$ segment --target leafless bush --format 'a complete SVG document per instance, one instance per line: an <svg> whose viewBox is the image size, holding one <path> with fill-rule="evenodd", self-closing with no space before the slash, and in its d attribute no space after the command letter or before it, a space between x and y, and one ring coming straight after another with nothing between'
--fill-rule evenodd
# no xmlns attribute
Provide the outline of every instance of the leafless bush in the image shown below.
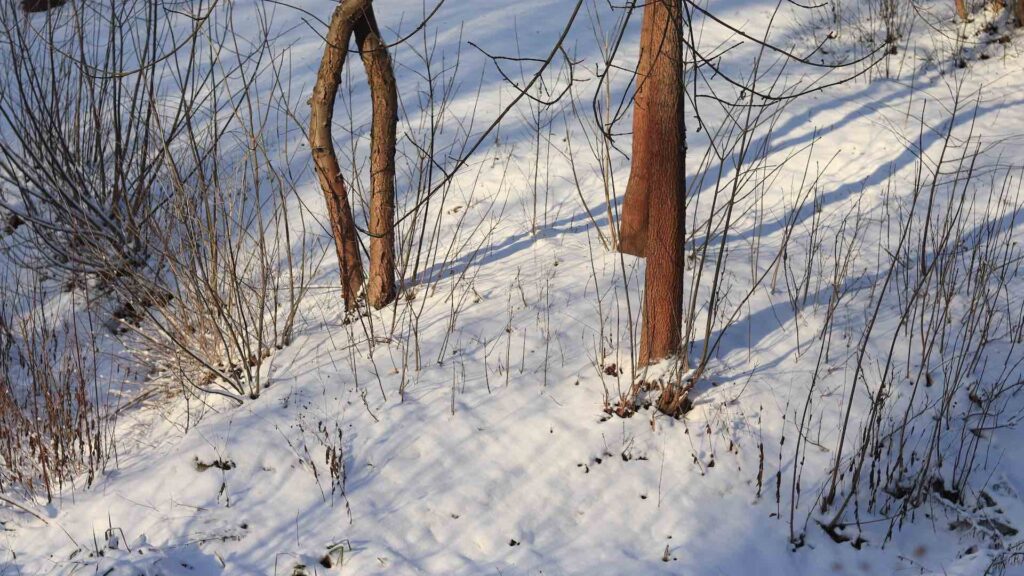
<svg viewBox="0 0 1024 576"><path fill-rule="evenodd" d="M84 284L116 297L115 321L130 331L130 346L139 361L196 389L236 398L259 396L262 370L272 351L288 344L294 335L299 307L319 260L308 218L297 201L294 187L303 174L290 169L297 151L286 146L296 126L288 75L280 56L271 55L269 19L260 7L255 8L257 29L240 36L231 4L204 3L188 8L138 1L66 6L29 19L5 4L1 16L4 57L11 62L0 91L0 129L13 139L0 141L0 181L15 194L3 197L3 206L29 225L31 233L20 257L48 275L95 278L99 282ZM281 148L268 148L267 140L284 142Z"/></svg>
<svg viewBox="0 0 1024 576"><path fill-rule="evenodd" d="M49 500L61 492L66 484L84 473L85 484L91 484L103 468L111 452L112 426L104 411L96 362L97 347L87 324L80 326L73 317L63 322L61 313L47 308L41 288L34 287L26 294L9 293L0 305L0 493L22 489L31 494L43 491ZM15 314L15 303L25 304L27 309L22 314Z"/></svg>
<svg viewBox="0 0 1024 576"><path fill-rule="evenodd" d="M918 161L916 186L909 200L887 195L886 206L893 206L890 229L882 231L878 278L872 291L867 319L849 362L853 370L828 481L821 497L820 510L830 516L821 523L836 538L845 526L858 525L864 512L879 513L890 519L890 531L929 498L956 508L970 499L971 478L988 464L982 454L992 431L1014 424L1020 416L1010 408L1010 398L1020 391L1022 359L1018 351L1020 267L1024 255L1012 232L1024 208L1020 169L984 169L976 166L981 150L972 130L964 137L953 133L959 115L967 114L959 102L947 127L938 158Z"/></svg>
<svg viewBox="0 0 1024 576"><path fill-rule="evenodd" d="M216 187L197 194L195 190L183 189L171 208L176 224L160 237L160 248L168 279L166 297L155 291L145 310L145 319L132 331L142 337L144 345L136 350L139 359L163 374L203 392L224 394L236 399L258 397L262 386L262 367L274 351L291 343L298 317L298 305L307 292L318 260L302 223L289 222L288 190L270 190L268 197L239 181L232 188L226 179ZM298 243L298 249L288 242L294 238Z"/></svg>
<svg viewBox="0 0 1024 576"><path fill-rule="evenodd" d="M22 15L13 2L0 7L0 56L6 64L0 75L0 152L0 181L7 190L0 203L27 224L32 234L31 253L23 254L25 262L65 276L91 275L108 283L127 271L142 267L150 257L147 230L169 191L161 185L162 154L184 128L195 94L172 94L157 65L165 56L158 51L171 35L169 29L186 18L164 8L161 3L132 0L126 2L75 3L35 16ZM199 27L205 21L201 12L193 25Z"/></svg>
<svg viewBox="0 0 1024 576"><path fill-rule="evenodd" d="M830 0L830 2L815 7L820 21L824 22L840 36L851 35L850 39L860 45L846 44L851 48L872 51L881 47L889 54L896 54L901 46L908 38L916 17L914 3L909 0L869 0L865 2L844 2L840 0Z"/></svg>
<svg viewBox="0 0 1024 576"><path fill-rule="evenodd" d="M234 51L229 59L221 53L211 65L235 58L230 77L181 79L193 90L210 89L203 107L190 110L191 121L180 141L163 156L165 186L173 192L159 221L150 231L156 271L137 275L119 283L120 295L131 309L124 317L124 326L140 339L132 345L137 359L192 391L223 395L237 401L258 397L263 386L267 361L275 351L291 343L299 320L299 306L325 253L310 230L310 218L298 199L296 184L303 174L289 168L299 150L268 148L266 142L275 130L278 137L297 131L288 84L289 76L279 58L271 58L265 29L262 42L254 42L252 50ZM269 93L258 99L253 85L261 83Z"/></svg>

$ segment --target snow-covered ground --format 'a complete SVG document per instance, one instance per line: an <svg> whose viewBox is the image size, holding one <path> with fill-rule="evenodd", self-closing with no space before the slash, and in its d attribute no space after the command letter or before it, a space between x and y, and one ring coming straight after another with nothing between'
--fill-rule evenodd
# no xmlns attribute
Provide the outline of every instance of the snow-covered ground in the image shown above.
<svg viewBox="0 0 1024 576"><path fill-rule="evenodd" d="M968 493L957 503L932 493L889 535L891 513L861 509L838 543L818 525L832 517L820 509L853 379L856 345L879 297L882 303L863 378L875 390L905 294L883 288L878 263L898 225L892 220L912 195L918 166L935 167L949 132L961 150L979 146L977 188L999 189L998 171L1024 165L1024 35L1011 31L1008 42L971 43L958 67L951 2L922 4L903 48L869 73L791 101L755 134L765 154L747 191L753 194L727 238L726 313L740 310L693 395L694 409L678 421L649 410L630 418L609 417L603 407L631 381L630 349L641 300L643 261L606 250L599 235L609 229L603 180L569 97L589 116L594 66L601 58L594 27L611 29L619 12L601 1L586 2L565 43L576 63L577 89L550 110L524 99L463 169L443 203L437 260L395 306L346 324L331 250L301 311L297 337L265 366L266 390L241 406L212 397L197 424L195 407L171 391L151 396L118 414L118 456L90 487L68 487L50 503L10 495L39 516L1 505L0 574L292 574L298 564L310 574L655 574L722 575L913 574L980 575L1024 541L1024 432L1013 426L1023 405L1014 397L984 436ZM476 117L472 127L450 120L442 139L480 134L515 94L484 54L543 58L552 48L576 3L563 0L448 0L425 27L438 64L462 50L450 119ZM820 368L818 350L832 288L816 271L800 307L791 306L786 268L745 297L790 236L786 262L806 261L812 244L827 254L855 228L859 234L827 366ZM304 0L296 8L270 3L276 49L291 65L291 90L306 102L323 46L312 13L326 20L334 4ZM417 126L423 64L412 52L425 42L420 37L393 50L408 121L400 121L400 135ZM788 6L777 19L778 42L804 48L822 39L829 22ZM377 0L375 7L387 39L406 35L433 7L414 0ZM777 4L756 0L731 0L712 6L718 16L759 36ZM369 102L355 64L351 92L339 106L339 125L351 115L366 149ZM1009 381L1021 381L1020 351L1006 335L974 379L1009 370ZM969 206L979 224L998 216L1006 239L1022 242L1021 215L983 201ZM307 155L299 153L293 167L304 175L300 197L322 215L322 198ZM690 156L701 159L722 113L707 105L704 131L692 134ZM728 71L744 76L757 47L748 41L721 57ZM735 35L707 20L700 39L707 50L737 42ZM829 53L852 54L863 33L847 21ZM639 17L635 17L615 63L635 61ZM779 87L805 82L820 72L797 66L782 71ZM852 415L856 439L871 402L857 396ZM628 174L628 158L614 156L616 190L620 196ZM530 60L501 65L527 79L538 64ZM812 385L813 415L802 433L796 427ZM1020 307L1024 283L1015 278L1004 296ZM973 39L993 15L986 13L961 31ZM615 94L625 93L628 74L612 77ZM690 187L709 197L715 183L691 182ZM832 73L837 81L863 70L856 66ZM245 23L248 7L239 1L234 18ZM343 155L350 136L338 129L336 138ZM546 79L557 89L566 80L554 71ZM705 218L709 199L693 208ZM283 140L300 147L301 133ZM628 151L628 134L615 138ZM809 206L796 206L810 190Z"/></svg>

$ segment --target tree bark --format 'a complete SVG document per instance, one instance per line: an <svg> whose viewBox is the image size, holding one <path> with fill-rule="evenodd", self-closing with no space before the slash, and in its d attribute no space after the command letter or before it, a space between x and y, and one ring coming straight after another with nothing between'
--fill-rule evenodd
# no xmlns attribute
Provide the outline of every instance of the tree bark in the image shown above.
<svg viewBox="0 0 1024 576"><path fill-rule="evenodd" d="M654 8L649 6L644 8L641 31L641 43L639 60L636 74L638 86L634 101L632 156L631 169L620 215L619 250L623 253L643 258L646 254L647 231L649 218L648 191L650 176L650 149L652 144L649 124L651 117L641 111L649 106L644 101L649 101L647 82L650 76L654 59L650 53Z"/></svg>
<svg viewBox="0 0 1024 576"><path fill-rule="evenodd" d="M620 243L624 252L641 255L647 258L639 364L647 365L679 352L682 326L685 219L685 108L683 87L682 15L681 0L651 0L645 5L642 25L638 86L634 107L633 161L623 209Z"/></svg>
<svg viewBox="0 0 1024 576"><path fill-rule="evenodd" d="M969 16L965 2L965 0L955 0L955 7L957 14L961 21L967 21Z"/></svg>
<svg viewBox="0 0 1024 576"><path fill-rule="evenodd" d="M309 139L317 175L324 193L339 263L343 297L348 311L355 308L364 277L355 225L344 180L340 170L333 143L331 129L334 111L334 105L351 36L354 28L370 4L370 0L344 0L335 9L329 25L324 52L310 102L311 112Z"/></svg>
<svg viewBox="0 0 1024 576"><path fill-rule="evenodd" d="M394 221L396 131L398 109L396 84L391 61L380 34L373 10L371 1L355 28L356 41L365 67L370 87L372 103L371 156L371 201L369 227L370 238L370 275L367 293L369 304L378 310L392 302L396 295L395 278Z"/></svg>

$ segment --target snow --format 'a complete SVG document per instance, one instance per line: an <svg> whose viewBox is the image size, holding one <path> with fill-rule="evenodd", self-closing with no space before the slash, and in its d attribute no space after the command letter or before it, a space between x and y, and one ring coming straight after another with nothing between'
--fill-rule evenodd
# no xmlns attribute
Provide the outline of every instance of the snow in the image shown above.
<svg viewBox="0 0 1024 576"><path fill-rule="evenodd" d="M827 249L856 212L863 215L863 249L847 282L854 288L841 309L832 363L815 391L814 437L804 445L801 499L792 522L805 545L792 545L790 510L797 414L811 385L830 291L827 278L813 280L809 305L794 313L784 287L757 289L723 338L706 377L693 391L694 409L679 421L645 410L630 418L608 417L603 406L631 383L630 344L640 302L643 262L606 251L581 204L566 157L555 151L539 173L546 194L540 231L531 234L535 159L529 122L536 105L524 101L455 180L444 206L439 259L410 299L370 316L376 328L399 326L389 342L363 333L367 320L345 323L333 252L328 252L294 341L271 359L262 396L240 406L212 397L197 424L180 397L165 390L119 415L117 461L90 487L70 486L52 502L22 500L44 519L1 506L0 574L291 574L298 564L312 574L798 574L983 574L1001 552L980 522L993 518L1024 530L1022 432L1011 425L993 432L971 496L962 506L931 496L888 541L886 518L865 513L863 532L848 526L841 533L867 540L861 547L835 542L818 526L817 496L826 485L853 369L848 363L876 294L875 258L883 250L887 184L905 201L913 183L919 136L927 161L935 163L948 121L966 139L974 110L952 115L955 83L978 108L975 133L983 134L984 169L1022 165L1024 40L1018 32L999 54L956 69L947 46L919 22L892 78L864 76L787 104L766 142L766 166L794 157L764 181L764 221L745 214L728 240L732 310L781 245L790 217L795 221L792 259L805 259L814 217L822 219ZM474 126L449 124L443 140L479 133L515 94L469 41L493 54L543 56L561 32L573 3L539 0L514 3L458 0L446 3L426 29L449 58L461 47L459 96L451 105L452 118L476 114ZM275 43L293 66L292 90L304 101L311 88L322 43L303 23L319 26L301 11L266 4L274 15ZM583 192L601 230L608 229L602 183L577 122L571 121ZM597 14L612 22L607 2L590 2L568 40L573 53L591 68L600 58L591 27ZM375 2L386 37L409 33L425 9L418 1ZM727 21L755 29L776 3L734 0L715 7ZM366 95L353 65L353 92L338 109L339 119L351 110L363 150L368 148ZM419 79L412 47L394 50L403 101L411 110ZM882 360L896 323L896 295L890 294L869 353ZM809 155L812 177L819 172L817 208L793 212ZM300 152L292 162L305 176L302 201L324 210L308 158ZM701 40L711 47L729 38L729 32L709 24ZM618 60L636 58L637 17ZM306 1L296 4L326 20L332 4ZM629 160L615 158L617 191L623 191ZM739 47L732 65L741 70L754 47ZM689 154L700 159L708 140L696 135ZM1022 542L1020 534L998 537L1003 550ZM1017 217L1006 232L1015 241L1024 240ZM857 398L855 420L867 414L867 399ZM423 304L414 336L409 318ZM929 15L953 9L929 2ZM615 77L617 94L625 89L625 74ZM551 139L561 141L566 128L559 123ZM1017 279L1013 296L1018 304L1024 287ZM1007 344L1009 365L1021 353ZM349 143L336 132L340 154ZM422 124L415 116L399 132ZM982 219L991 206L972 207ZM932 21L952 28L948 15ZM243 22L250 7L237 4ZM413 180L400 175L399 190Z"/></svg>

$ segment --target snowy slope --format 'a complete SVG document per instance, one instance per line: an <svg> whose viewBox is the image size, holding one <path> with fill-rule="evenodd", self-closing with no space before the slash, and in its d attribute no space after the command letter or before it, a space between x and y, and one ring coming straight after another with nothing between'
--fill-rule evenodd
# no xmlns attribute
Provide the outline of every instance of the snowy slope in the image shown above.
<svg viewBox="0 0 1024 576"><path fill-rule="evenodd" d="M411 287L398 306L345 323L332 251L327 255L295 341L271 359L265 394L239 407L213 398L199 423L185 420L185 402L172 393L149 400L120 415L118 461L89 488L69 489L52 503L26 502L42 519L4 505L0 574L290 574L299 563L312 574L946 574L981 575L1001 551L977 526L962 530L965 511L931 498L887 541L884 515L865 516L862 546L834 542L817 524L816 498L826 484L844 404L851 351L869 308L889 189L905 199L914 180L916 156L906 144L921 142L925 157L937 158L948 121L966 138L974 108L953 118L954 84L961 82L964 99L978 102L975 131L985 134L980 166L1022 166L1024 39L1018 35L987 58L957 69L946 46L919 23L889 78L877 71L786 105L766 140L768 165L793 157L763 188L763 219L743 215L729 239L734 307L754 275L749 261L778 252L791 216L796 246L806 245L815 218L833 239L855 212L861 213L865 236L842 321L845 338L816 399L815 437L803 456L802 497L791 520L794 422L810 386L829 289L817 285L809 306L794 314L783 287L757 289L725 337L684 421L645 411L627 420L606 415L603 403L630 382L630 330L638 319L643 262L605 250L597 234L608 227L602 181L577 122L551 113L553 149L534 149L530 103L524 100L462 172L440 210L446 214L431 282ZM453 115L477 115L470 132L477 135L514 95L475 44L492 54L544 57L561 31L574 3L552 0L517 2L448 0L426 29L450 59L461 48L459 97L452 104ZM1022 431L1009 427L995 431L977 482L1009 523L1024 529ZM320 26L299 10L267 4L303 103L311 88L322 44L303 22ZM590 3L568 38L573 54L592 68L600 56L592 28L596 17L613 18L605 2ZM375 4L388 38L410 32L425 10L419 1L381 0ZM413 109L420 65L408 46L395 49L402 100ZM718 8L732 23L755 27L776 4L735 0ZM817 210L794 210L808 158L821 169ZM368 102L354 65L351 114L366 149ZM304 154L294 164L306 174L303 200L322 211L319 189ZM566 130L587 169L574 176L564 151ZM305 0L300 7L326 19L333 4ZM536 178L542 182L541 221L532 233ZM620 194L628 174L628 159L617 156L615 178ZM620 56L624 65L636 57L636 24ZM732 35L709 24L703 41L714 46ZM737 48L734 67L741 70L754 47ZM690 153L700 158L708 140L695 134ZM392 324L400 327L389 341L378 337ZM805 545L791 544L791 523ZM880 353L889 343L885 336L871 347ZM883 313L881 333L894 329ZM1017 220L1011 238L1024 240ZM415 312L419 334L407 329ZM320 564L326 554L341 568ZM1022 540L1009 534L1004 548ZM458 128L441 136L457 140Z"/></svg>

